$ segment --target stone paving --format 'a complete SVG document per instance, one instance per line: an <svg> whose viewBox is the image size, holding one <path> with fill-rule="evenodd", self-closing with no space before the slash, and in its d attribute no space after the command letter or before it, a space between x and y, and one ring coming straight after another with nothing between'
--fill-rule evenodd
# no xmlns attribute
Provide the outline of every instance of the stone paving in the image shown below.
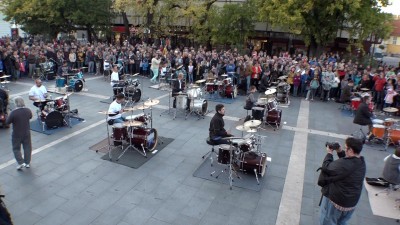
<svg viewBox="0 0 400 225"><path fill-rule="evenodd" d="M173 121L172 115L162 114L168 106L168 92L149 88L150 84L148 78L138 78L142 83L143 99L160 97L160 105L153 108L153 127L157 129L159 135L175 140L137 170L100 159L102 155L88 148L107 137L104 116L96 112L107 109L108 105L99 101L112 94L110 84L101 77L86 76L88 91L71 95L71 107L79 109L79 114L85 122L51 135L32 132L34 153L31 168L17 171L11 148L11 129L0 129L0 183L1 193L6 195L5 201L16 225L44 224L105 225L117 224L122 225L181 225L199 224L203 225L240 224L268 225L273 224L298 224L307 225L318 224L320 189L316 184L318 176L316 169L321 165L325 152L325 141L339 141L343 144L343 138L359 128L352 123L352 118L342 115L336 103L306 102L299 98L292 98L290 107L282 107L284 126L279 130L268 129L258 133L267 137L261 149L273 159L268 164L265 180L265 184L259 192L234 187L230 191L228 185L193 177L193 173L202 163L201 156L211 149L204 141L208 135L209 122L214 112L202 119L191 116L186 120L180 116ZM364 188L361 199L350 222L351 225L384 224L397 224L395 220L372 215L367 195ZM245 116L246 112L243 107L245 97L240 96L231 104L225 104L227 114L225 126L237 136L242 134L234 128L240 123L238 119ZM374 177L379 176L383 166L383 159L388 153L367 146L363 152L367 162L367 176ZM303 165L291 165L291 168L303 168L304 179L298 184L287 178L293 171L288 170L295 144L304 144L305 161ZM28 99L27 92L34 83L31 79L25 78L9 85L11 96L22 95L30 109L37 111ZM293 204L293 214L285 215L283 196L299 196L300 200ZM298 126L299 110L307 106L308 114L308 124L305 129ZM308 133L299 143L293 143L296 133ZM217 103L209 101L208 108L212 111ZM294 190L293 193L283 193L285 190ZM54 85L54 81L44 85ZM286 183L291 189L284 188Z"/></svg>

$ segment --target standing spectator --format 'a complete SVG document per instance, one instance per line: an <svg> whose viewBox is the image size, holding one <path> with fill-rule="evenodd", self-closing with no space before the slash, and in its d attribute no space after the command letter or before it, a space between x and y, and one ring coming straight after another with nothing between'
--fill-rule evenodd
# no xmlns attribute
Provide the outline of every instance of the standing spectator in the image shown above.
<svg viewBox="0 0 400 225"><path fill-rule="evenodd" d="M153 76L150 80L150 82L155 83L157 82L157 79L159 71L160 63L161 63L160 54L156 53L156 55L152 58L151 65L151 69Z"/></svg>
<svg viewBox="0 0 400 225"><path fill-rule="evenodd" d="M30 124L29 122L32 117L32 113L30 109L26 108L23 99L20 97L16 97L15 100L16 109L12 111L6 121L6 125L13 124L12 141L12 146L15 159L17 162L17 170L21 170L23 167L30 168L31 154L32 148L31 143ZM21 145L23 146L24 152L24 157L22 157L21 152Z"/></svg>
<svg viewBox="0 0 400 225"><path fill-rule="evenodd" d="M295 73L294 77L293 78L293 96L296 97L297 97L299 86L300 88L301 82L301 76L300 74L301 72L299 68Z"/></svg>
<svg viewBox="0 0 400 225"><path fill-rule="evenodd" d="M321 84L322 82L322 91L321 100L323 100L325 102L329 100L329 94L331 87L332 84L334 80L335 76L335 75L332 71L332 67L330 66L328 66L328 70L323 72L322 73Z"/></svg>
<svg viewBox="0 0 400 225"><path fill-rule="evenodd" d="M82 68L84 64L85 58L85 54L82 48L80 48L78 49L77 58L77 66L78 68Z"/></svg>
<svg viewBox="0 0 400 225"><path fill-rule="evenodd" d="M76 54L74 49L71 49L69 53L68 59L69 57L69 63L68 67L71 69L74 69L76 66L76 61L77 59Z"/></svg>
<svg viewBox="0 0 400 225"><path fill-rule="evenodd" d="M36 71L34 71L36 67L37 60L37 56L33 50L30 50L29 55L28 53L27 61L29 66L28 77L33 78L34 76L34 72Z"/></svg>
<svg viewBox="0 0 400 225"><path fill-rule="evenodd" d="M254 64L252 68L251 80L251 84L255 86L256 86L257 90L258 89L259 81L261 73L262 72L261 67L258 61L256 61L252 64Z"/></svg>
<svg viewBox="0 0 400 225"><path fill-rule="evenodd" d="M93 74L95 69L95 57L94 53L91 49L87 51L86 56L87 60L86 60L88 64L88 72L89 74Z"/></svg>
<svg viewBox="0 0 400 225"><path fill-rule="evenodd" d="M321 168L321 173L317 184L321 186L322 198L320 209L320 225L347 224L347 222L351 217L360 198L364 179L366 171L366 165L363 156L360 155L363 144L361 140L349 136L345 141L344 151L339 145L337 149L333 149L329 144L326 148L327 152ZM336 151L339 159L335 160L333 158L333 151Z"/></svg>
<svg viewBox="0 0 400 225"><path fill-rule="evenodd" d="M380 72L378 76L377 73L373 79L375 82L374 89L375 93L374 98L374 102L376 103L376 107L378 110L382 110L383 109L384 97L384 89L386 82L386 80L384 76L384 72L382 72L384 71Z"/></svg>
<svg viewBox="0 0 400 225"><path fill-rule="evenodd" d="M310 82L310 86L306 96L306 100L309 100L310 98L310 94L311 96L311 101L315 100L314 99L315 94L320 85L319 84L318 77L318 73L316 73L314 77Z"/></svg>

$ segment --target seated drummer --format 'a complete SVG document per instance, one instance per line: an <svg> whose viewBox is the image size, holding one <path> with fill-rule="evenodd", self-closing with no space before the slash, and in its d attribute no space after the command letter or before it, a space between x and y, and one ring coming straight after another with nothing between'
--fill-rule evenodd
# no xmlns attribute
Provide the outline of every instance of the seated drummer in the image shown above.
<svg viewBox="0 0 400 225"><path fill-rule="evenodd" d="M123 111L121 103L122 104L124 101L125 97L123 93L119 93L116 97L116 98L110 105L108 111L109 115L107 119L108 124L111 125L115 124L116 123L122 123L127 120L122 115Z"/></svg>
<svg viewBox="0 0 400 225"><path fill-rule="evenodd" d="M32 104L34 105L39 108L40 108L41 112L43 110L45 105L46 105L46 102L45 102L48 95L45 86L42 85L42 81L40 79L36 79L35 81L35 85L30 89L29 94L29 99L35 102Z"/></svg>
<svg viewBox="0 0 400 225"><path fill-rule="evenodd" d="M354 81L350 79L349 79L348 83L343 87L339 102L340 103L347 103L351 102L351 98L353 97L353 93L352 92L354 85Z"/></svg>
<svg viewBox="0 0 400 225"><path fill-rule="evenodd" d="M58 67L57 71L57 75L61 77L65 75L70 73L71 71L70 72L69 68L67 64L67 61L64 61L62 66L60 67Z"/></svg>
<svg viewBox="0 0 400 225"><path fill-rule="evenodd" d="M218 145L223 144L229 144L229 140L226 140L222 138L228 137L232 137L233 135L226 131L224 127L224 122L223 117L225 114L225 109L223 104L217 104L215 108L216 112L210 122L209 133L209 137L211 141Z"/></svg>
<svg viewBox="0 0 400 225"><path fill-rule="evenodd" d="M119 93L121 93L123 90L124 84L121 84L120 81L118 72L118 68L117 65L114 65L112 69L111 80L111 82L110 83L113 88L114 99Z"/></svg>
<svg viewBox="0 0 400 225"><path fill-rule="evenodd" d="M185 87L185 84L183 78L183 73L180 72L178 75L177 80L174 81L172 89L172 97L174 97L173 104L173 108L176 108L176 96L184 91ZM187 99L187 108L186 108L188 111L190 103L190 99Z"/></svg>
<svg viewBox="0 0 400 225"><path fill-rule="evenodd" d="M360 104L357 110L354 118L353 123L363 126L368 126L369 131L367 135L368 140L370 140L372 137L372 132L373 124L371 118L372 117L374 116L370 111L369 109L370 97L371 96L367 95L362 98L362 102Z"/></svg>
<svg viewBox="0 0 400 225"><path fill-rule="evenodd" d="M253 106L254 106L257 101L257 100L254 96L254 94L257 90L255 86L251 84L249 93L246 99L246 103L245 108L247 110L251 110Z"/></svg>

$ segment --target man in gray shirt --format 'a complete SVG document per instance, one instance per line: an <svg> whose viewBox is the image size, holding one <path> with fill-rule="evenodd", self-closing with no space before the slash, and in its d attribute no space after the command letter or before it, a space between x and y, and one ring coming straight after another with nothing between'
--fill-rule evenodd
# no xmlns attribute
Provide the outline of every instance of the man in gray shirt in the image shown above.
<svg viewBox="0 0 400 225"><path fill-rule="evenodd" d="M16 160L18 165L16 170L20 170L24 167L29 168L30 166L32 147L31 141L30 126L30 122L29 122L32 117L32 113L30 109L26 108L23 99L20 97L16 97L14 101L15 101L16 108L10 114L6 121L6 125L13 124L12 139L12 145L14 156ZM24 156L22 159L21 148L21 143L24 150Z"/></svg>

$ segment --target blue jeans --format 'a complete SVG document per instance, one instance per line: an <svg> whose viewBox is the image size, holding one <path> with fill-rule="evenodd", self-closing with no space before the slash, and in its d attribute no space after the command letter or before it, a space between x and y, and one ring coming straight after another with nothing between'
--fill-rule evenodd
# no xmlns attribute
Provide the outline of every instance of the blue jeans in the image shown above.
<svg viewBox="0 0 400 225"><path fill-rule="evenodd" d="M354 211L355 210L345 211L341 211L335 208L335 206L331 203L329 199L325 197L324 196L321 203L320 212L320 225L346 225L348 220L350 219Z"/></svg>
<svg viewBox="0 0 400 225"><path fill-rule="evenodd" d="M153 74L153 76L150 81L152 82L156 82L158 76L159 70L157 69L151 69Z"/></svg>
<svg viewBox="0 0 400 225"><path fill-rule="evenodd" d="M251 76L246 76L246 86L247 84L246 89L247 87L246 91L249 92L250 90L250 84Z"/></svg>

